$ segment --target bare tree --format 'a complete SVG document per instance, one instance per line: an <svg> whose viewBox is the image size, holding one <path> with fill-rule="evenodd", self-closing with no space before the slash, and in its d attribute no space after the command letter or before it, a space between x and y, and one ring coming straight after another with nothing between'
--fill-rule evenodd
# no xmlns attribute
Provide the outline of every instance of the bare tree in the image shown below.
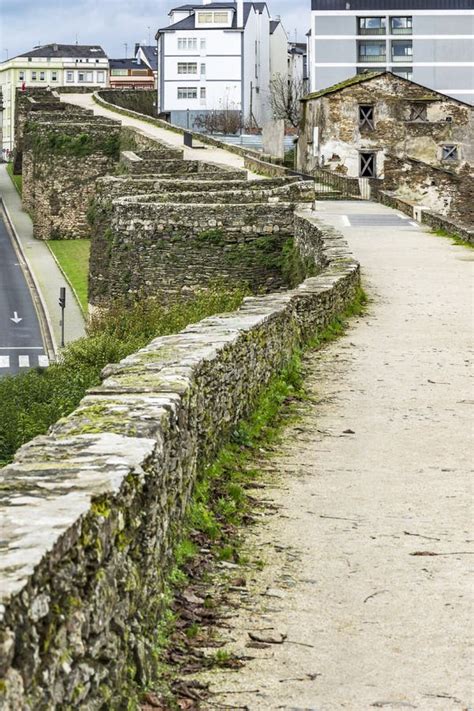
<svg viewBox="0 0 474 711"><path fill-rule="evenodd" d="M194 121L194 126L199 130L203 130L207 133L212 134L216 133L223 134L237 134L240 128L241 120L239 111L224 109L222 110L212 110L197 116Z"/></svg>
<svg viewBox="0 0 474 711"><path fill-rule="evenodd" d="M282 119L296 129L299 125L301 117L301 106L300 101L304 94L304 81L296 78L290 78L277 74L270 82L270 103L274 119Z"/></svg>

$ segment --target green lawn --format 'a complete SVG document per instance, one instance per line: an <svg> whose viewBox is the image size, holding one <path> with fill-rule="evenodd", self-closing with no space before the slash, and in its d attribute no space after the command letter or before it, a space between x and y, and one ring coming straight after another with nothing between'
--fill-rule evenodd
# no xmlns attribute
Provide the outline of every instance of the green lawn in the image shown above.
<svg viewBox="0 0 474 711"><path fill-rule="evenodd" d="M88 302L88 280L90 245L90 240L82 239L75 240L49 240L48 246L56 258L67 279L74 290L77 296L84 314L87 314Z"/></svg>
<svg viewBox="0 0 474 711"><path fill-rule="evenodd" d="M7 172L9 175L15 187L20 195L21 197L22 191L22 176L20 175L14 175L13 170L13 163L8 163L7 166Z"/></svg>

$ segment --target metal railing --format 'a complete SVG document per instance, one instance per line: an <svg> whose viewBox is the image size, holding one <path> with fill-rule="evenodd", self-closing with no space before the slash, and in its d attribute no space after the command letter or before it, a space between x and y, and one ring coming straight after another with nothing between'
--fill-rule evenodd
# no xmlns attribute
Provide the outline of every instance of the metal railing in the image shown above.
<svg viewBox="0 0 474 711"><path fill-rule="evenodd" d="M344 176L323 168L315 168L311 174L315 181L315 188L317 199L370 199L364 194L366 190L361 190L360 180L356 178Z"/></svg>

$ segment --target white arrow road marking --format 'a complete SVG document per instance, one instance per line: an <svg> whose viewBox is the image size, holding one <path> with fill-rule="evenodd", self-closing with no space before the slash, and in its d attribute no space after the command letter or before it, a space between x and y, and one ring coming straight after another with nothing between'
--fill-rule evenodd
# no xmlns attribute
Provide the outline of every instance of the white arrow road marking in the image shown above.
<svg viewBox="0 0 474 711"><path fill-rule="evenodd" d="M16 311L14 311L14 317L10 317L10 320L14 322L16 324L20 323L23 319L20 317L18 317L18 315Z"/></svg>

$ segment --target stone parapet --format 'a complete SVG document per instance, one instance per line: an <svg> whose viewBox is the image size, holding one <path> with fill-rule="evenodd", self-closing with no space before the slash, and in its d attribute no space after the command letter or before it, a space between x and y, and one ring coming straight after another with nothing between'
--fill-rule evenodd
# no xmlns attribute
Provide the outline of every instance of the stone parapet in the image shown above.
<svg viewBox="0 0 474 711"><path fill-rule="evenodd" d="M164 581L173 548L198 475L226 441L236 424L250 413L262 391L302 345L327 326L353 299L359 283L359 269L341 236L302 211L295 218L295 244L319 273L292 291L247 299L238 311L208 318L176 335L159 338L118 365L106 368L103 384L85 397L76 411L56 424L47 436L38 437L18 451L14 463L0 471L0 510L3 544L0 562L2 582L0 614L0 705L4 711L75 708L116 710L125 708L134 697L134 684L147 684L156 673L157 627L161 616Z"/></svg>

